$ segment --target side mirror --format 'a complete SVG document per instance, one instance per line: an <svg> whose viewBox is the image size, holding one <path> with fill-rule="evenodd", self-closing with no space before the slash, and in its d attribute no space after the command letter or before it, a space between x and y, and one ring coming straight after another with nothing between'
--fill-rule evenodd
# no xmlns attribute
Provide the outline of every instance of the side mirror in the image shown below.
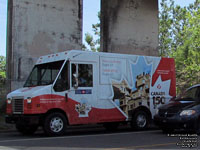
<svg viewBox="0 0 200 150"><path fill-rule="evenodd" d="M74 89L77 89L78 88L78 84L74 84L73 88L74 86Z"/></svg>
<svg viewBox="0 0 200 150"><path fill-rule="evenodd" d="M77 77L76 72L75 74L74 72L73 76L76 80Z"/></svg>
<svg viewBox="0 0 200 150"><path fill-rule="evenodd" d="M73 85L74 89L77 89L78 87L78 78L77 74L73 74L73 76L75 80L75 84Z"/></svg>

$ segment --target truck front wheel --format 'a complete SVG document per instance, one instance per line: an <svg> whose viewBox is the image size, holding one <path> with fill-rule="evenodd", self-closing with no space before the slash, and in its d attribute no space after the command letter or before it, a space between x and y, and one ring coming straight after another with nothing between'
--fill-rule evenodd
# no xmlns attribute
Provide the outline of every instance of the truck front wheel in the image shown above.
<svg viewBox="0 0 200 150"><path fill-rule="evenodd" d="M64 134L66 129L67 122L66 118L62 113L56 112L54 113L52 113L48 115L47 116L45 119L43 127L43 129L46 134L46 135L51 136L59 136Z"/></svg>
<svg viewBox="0 0 200 150"><path fill-rule="evenodd" d="M136 112L133 116L132 119L131 123L131 127L134 129L141 130L143 130L147 128L149 123L149 117L146 112L145 112L141 110L141 111Z"/></svg>
<svg viewBox="0 0 200 150"><path fill-rule="evenodd" d="M25 135L30 135L34 134L38 127L38 125L28 125L17 123L16 126L17 131Z"/></svg>

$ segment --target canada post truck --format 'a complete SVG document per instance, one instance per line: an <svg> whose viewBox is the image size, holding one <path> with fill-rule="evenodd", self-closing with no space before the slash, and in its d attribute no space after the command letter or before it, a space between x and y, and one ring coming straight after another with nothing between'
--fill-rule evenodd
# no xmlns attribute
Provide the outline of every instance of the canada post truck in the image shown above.
<svg viewBox="0 0 200 150"><path fill-rule="evenodd" d="M23 87L12 92L7 95L6 123L15 124L18 131L24 134L33 134L39 126L42 126L45 133L50 136L56 136L64 134L67 126L90 124L103 124L106 129L116 129L120 123L125 123L130 124L132 128L140 130L147 128L151 120L154 116L158 107L163 104L167 103L176 94L175 67L174 59L157 57L133 55L85 51L77 50L71 50L63 52L40 57L37 61L26 81Z"/></svg>

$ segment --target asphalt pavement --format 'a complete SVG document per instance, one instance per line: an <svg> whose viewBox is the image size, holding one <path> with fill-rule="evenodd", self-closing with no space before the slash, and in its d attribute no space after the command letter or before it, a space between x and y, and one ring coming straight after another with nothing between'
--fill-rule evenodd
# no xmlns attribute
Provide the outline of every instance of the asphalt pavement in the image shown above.
<svg viewBox="0 0 200 150"><path fill-rule="evenodd" d="M177 132L170 134L163 134L161 130L150 129L145 131L133 131L129 128L125 127L121 127L120 129L115 132L109 132L100 126L95 126L91 127L76 127L68 128L64 136L56 137L46 137L40 129L36 134L29 136L25 136L15 131L5 132L0 133L0 150L17 150L21 149L26 150L30 150L34 149L41 150L61 150L65 149L70 150L103 150L101 149L110 150L119 150L123 149L127 150L132 149L130 150L139 149L200 149L199 144L200 137L195 134L182 132Z"/></svg>
<svg viewBox="0 0 200 150"><path fill-rule="evenodd" d="M6 124L5 121L5 116L0 114L0 134L1 132L14 131L15 130L15 126L10 124Z"/></svg>

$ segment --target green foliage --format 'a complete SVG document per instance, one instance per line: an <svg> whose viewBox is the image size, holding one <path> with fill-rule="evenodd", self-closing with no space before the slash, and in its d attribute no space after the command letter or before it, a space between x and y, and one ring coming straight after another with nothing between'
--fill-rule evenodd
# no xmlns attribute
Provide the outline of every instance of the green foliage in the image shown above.
<svg viewBox="0 0 200 150"><path fill-rule="evenodd" d="M0 84L4 83L6 78L6 58L4 56L0 56Z"/></svg>
<svg viewBox="0 0 200 150"><path fill-rule="evenodd" d="M160 49L160 55L167 57L169 56L175 58L176 64L176 71L177 85L178 91L182 89L190 86L194 84L200 83L200 0L196 0L194 4L191 4L187 7L182 8L178 5L174 6L174 0L162 0L161 5L161 9L159 17L160 19L159 45Z"/></svg>
<svg viewBox="0 0 200 150"><path fill-rule="evenodd" d="M84 50L88 50L93 51L96 52L100 51L100 12L98 12L98 14L99 22L95 24L92 25L93 30L94 34L97 38L96 40L90 33L86 33L85 36L85 41L89 47L89 49L87 49L87 46L85 45L82 46L83 51Z"/></svg>
<svg viewBox="0 0 200 150"><path fill-rule="evenodd" d="M5 111L5 100L6 90L5 86L6 82L6 58L4 56L0 56L0 114Z"/></svg>

